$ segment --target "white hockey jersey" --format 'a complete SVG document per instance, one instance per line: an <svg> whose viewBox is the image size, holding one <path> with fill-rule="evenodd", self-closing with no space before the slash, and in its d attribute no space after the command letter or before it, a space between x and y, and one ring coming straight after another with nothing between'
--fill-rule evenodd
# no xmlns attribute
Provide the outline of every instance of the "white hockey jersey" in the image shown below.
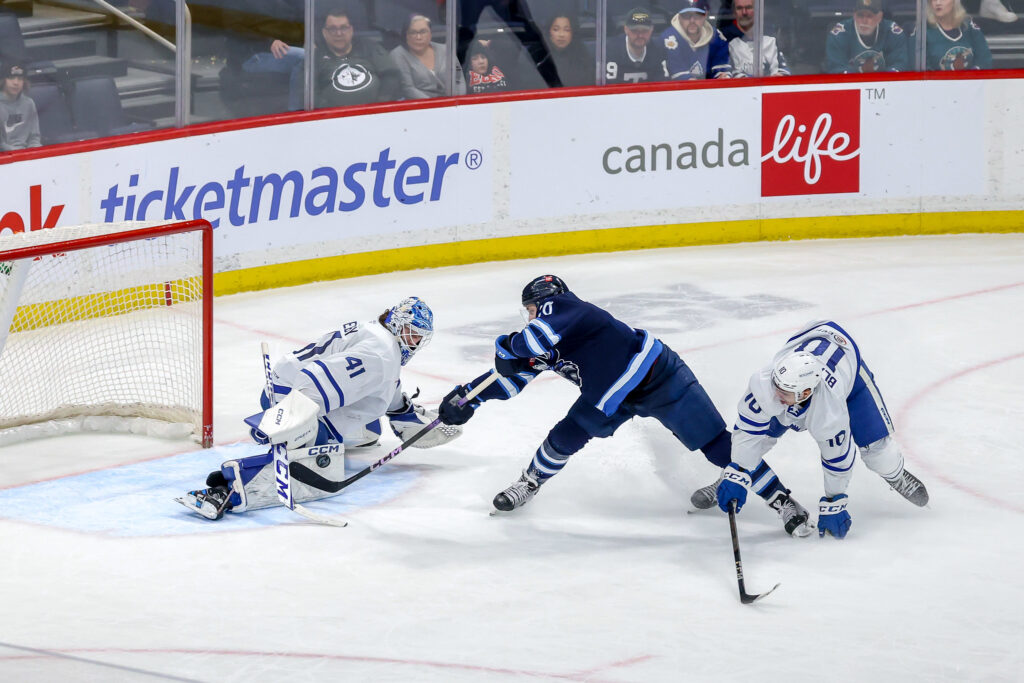
<svg viewBox="0 0 1024 683"><path fill-rule="evenodd" d="M827 497L846 492L857 453L857 448L852 438L847 400L862 369L860 353L855 343L838 325L830 321L814 321L790 339L769 364L751 376L747 391L738 406L738 416L732 437L732 460L746 469L753 470L764 456L787 430L807 431L818 443L824 477L824 489ZM802 405L786 406L778 400L774 390L771 375L775 363L793 351L806 351L820 358L823 368L821 382L808 401Z"/></svg>
<svg viewBox="0 0 1024 683"><path fill-rule="evenodd" d="M325 334L316 341L288 354L273 367L273 379L276 394L280 397L295 389L318 404L320 419L338 436L346 437L348 442L362 438L364 426L384 415L386 411L402 406L400 381L401 357L399 345L393 334L376 321L363 323L347 322L339 330Z"/></svg>

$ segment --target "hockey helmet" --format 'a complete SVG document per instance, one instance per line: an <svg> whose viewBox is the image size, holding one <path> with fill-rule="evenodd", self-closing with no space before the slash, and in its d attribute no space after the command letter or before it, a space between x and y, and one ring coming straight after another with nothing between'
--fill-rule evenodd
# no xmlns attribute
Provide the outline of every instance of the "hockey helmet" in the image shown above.
<svg viewBox="0 0 1024 683"><path fill-rule="evenodd" d="M530 304L538 304L545 300L569 291L566 285L559 277L552 275L544 275L534 279L524 287L522 294L522 304L524 307Z"/></svg>
<svg viewBox="0 0 1024 683"><path fill-rule="evenodd" d="M817 358L813 354L803 351L788 354L775 363L772 373L772 382L777 389L793 394L797 403L807 399L811 394L803 395L808 389L812 394L820 382L822 367Z"/></svg>
<svg viewBox="0 0 1024 683"><path fill-rule="evenodd" d="M428 343L432 337L434 328L432 311L426 303L417 297L408 297L394 306L385 313L381 322L397 339L401 352L401 365L405 365L417 351Z"/></svg>

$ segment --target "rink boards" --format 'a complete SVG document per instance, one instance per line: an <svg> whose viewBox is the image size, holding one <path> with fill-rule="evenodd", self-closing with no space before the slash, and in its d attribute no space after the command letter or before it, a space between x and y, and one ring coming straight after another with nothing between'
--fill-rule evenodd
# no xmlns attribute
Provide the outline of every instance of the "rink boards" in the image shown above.
<svg viewBox="0 0 1024 683"><path fill-rule="evenodd" d="M258 119L95 142L29 151L0 166L0 228L14 231L88 222L208 219L215 225L216 291L220 293L404 269L533 256L713 243L801 238L1021 230L1024 195L1024 133L1014 119L1024 104L1024 82L1010 74L924 81L921 74L901 74L897 80L842 80L819 77L753 80L724 86L667 84L659 90L581 89L570 98L545 92L467 102L451 100Z"/></svg>

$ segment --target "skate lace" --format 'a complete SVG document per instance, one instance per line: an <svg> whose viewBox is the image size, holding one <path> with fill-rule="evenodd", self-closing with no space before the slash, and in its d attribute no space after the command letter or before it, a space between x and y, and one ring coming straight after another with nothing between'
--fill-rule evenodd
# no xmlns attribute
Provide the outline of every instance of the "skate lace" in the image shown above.
<svg viewBox="0 0 1024 683"><path fill-rule="evenodd" d="M504 491L505 496L517 507L531 498L540 486L524 476L520 480L516 482Z"/></svg>
<svg viewBox="0 0 1024 683"><path fill-rule="evenodd" d="M895 482L891 482L891 486L899 493L905 497L913 495L922 485L920 481L905 471L899 477Z"/></svg>

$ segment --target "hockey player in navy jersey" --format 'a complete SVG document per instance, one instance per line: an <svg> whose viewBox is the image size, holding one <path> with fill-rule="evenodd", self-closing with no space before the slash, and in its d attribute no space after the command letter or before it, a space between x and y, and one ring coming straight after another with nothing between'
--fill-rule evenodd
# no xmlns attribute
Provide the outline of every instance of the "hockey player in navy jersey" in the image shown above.
<svg viewBox="0 0 1024 683"><path fill-rule="evenodd" d="M824 480L824 495L819 502L818 533L844 539L851 525L847 492L858 450L866 467L882 476L891 487L916 506L925 506L929 498L924 484L904 467L904 459L894 438L894 428L873 375L852 338L834 321L813 321L791 337L770 363L753 374L738 408L738 417L732 437L732 461L718 482L696 491L690 499L697 508L708 508L717 503L725 512L734 500L738 512L751 488L762 496L780 491L789 492L762 458L787 431L807 431L818 444ZM811 533L806 521L794 527L796 536Z"/></svg>
<svg viewBox="0 0 1024 683"><path fill-rule="evenodd" d="M287 444L289 461L300 463L329 480L344 479L344 452L375 446L380 433L379 418L386 416L394 433L404 441L435 419L437 414L415 404L401 388L400 370L433 335L433 315L426 303L416 297L408 297L368 323L352 321L279 359L272 370L273 403L265 390L259 400L264 411L246 419L254 439L261 444ZM275 483L273 454L268 453L227 461L207 478L207 488L187 493L177 501L208 519L220 519L226 510L237 513L279 504ZM446 443L461 434L460 428L446 427L433 430L413 444L424 449ZM332 495L292 476L293 498L299 503Z"/></svg>
<svg viewBox="0 0 1024 683"><path fill-rule="evenodd" d="M566 414L551 430L518 480L494 497L494 507L506 513L527 503L544 483L562 469L572 455L582 449L591 438L611 436L618 427L635 416L654 417L667 427L690 451L700 449L709 461L723 468L730 460L730 436L724 421L696 377L678 355L647 331L630 327L602 309L576 297L559 277L547 275L534 279L523 289L522 300L530 321L522 331L497 337L495 367L502 377L471 402L461 407L456 402L491 373L487 373L464 385L458 386L442 400L438 415L446 425L464 425L484 400L512 398L543 370L551 370L576 384L582 393Z"/></svg>

